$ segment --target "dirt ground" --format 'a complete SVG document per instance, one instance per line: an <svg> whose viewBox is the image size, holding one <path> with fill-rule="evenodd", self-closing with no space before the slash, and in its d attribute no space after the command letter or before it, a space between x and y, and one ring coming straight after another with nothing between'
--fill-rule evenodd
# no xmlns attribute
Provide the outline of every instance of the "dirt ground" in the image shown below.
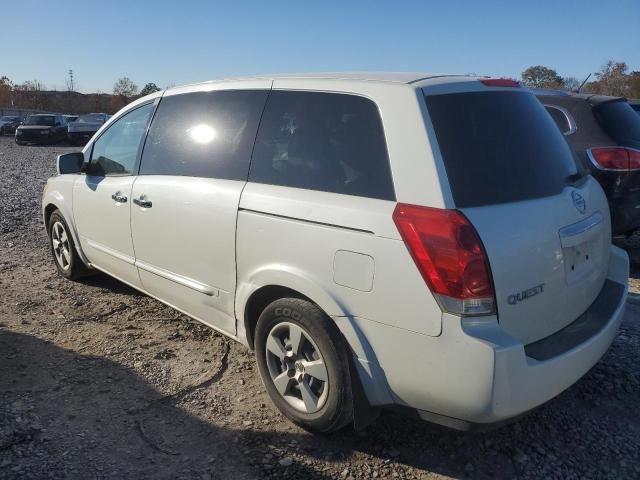
<svg viewBox="0 0 640 480"><path fill-rule="evenodd" d="M0 478L140 479L145 478L225 479L284 478L348 479L353 478L640 478L640 302L638 272L632 273L635 292L629 296L627 313L620 332L609 352L582 380L555 399L511 425L486 433L460 433L387 412L362 432L347 431L327 437L315 437L289 424L272 406L259 380L252 353L171 309L101 274L77 283L60 279L51 261L38 204L44 183L55 172L55 155L72 149L68 147L15 146L11 137L0 138Z"/></svg>

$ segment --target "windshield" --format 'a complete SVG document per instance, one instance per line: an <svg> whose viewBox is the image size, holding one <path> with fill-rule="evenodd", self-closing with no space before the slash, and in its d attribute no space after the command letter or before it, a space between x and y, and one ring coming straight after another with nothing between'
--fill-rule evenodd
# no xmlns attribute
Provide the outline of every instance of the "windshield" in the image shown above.
<svg viewBox="0 0 640 480"><path fill-rule="evenodd" d="M595 117L606 132L611 137L618 143L627 147L640 148L640 117L627 102L623 100L606 102L594 108Z"/></svg>
<svg viewBox="0 0 640 480"><path fill-rule="evenodd" d="M76 120L77 122L86 123L103 123L104 121L104 117L103 115L95 114L87 114L81 116Z"/></svg>
<svg viewBox="0 0 640 480"><path fill-rule="evenodd" d="M561 133L543 106L532 94L520 91L507 92L502 90L493 92L472 92L451 94L429 95L425 97L456 206L461 208L513 202L559 194L567 184L567 178L578 173L574 155Z"/></svg>
<svg viewBox="0 0 640 480"><path fill-rule="evenodd" d="M51 115L34 115L28 117L24 125L41 125L54 126L55 122L55 116Z"/></svg>

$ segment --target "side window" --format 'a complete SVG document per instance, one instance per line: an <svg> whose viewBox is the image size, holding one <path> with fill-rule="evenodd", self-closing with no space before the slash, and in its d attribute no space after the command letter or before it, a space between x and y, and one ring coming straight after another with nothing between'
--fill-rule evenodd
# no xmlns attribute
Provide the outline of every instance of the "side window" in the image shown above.
<svg viewBox="0 0 640 480"><path fill-rule="evenodd" d="M569 112L562 108L552 105L545 105L545 108L552 118L564 136L565 135L569 135L575 132L575 124Z"/></svg>
<svg viewBox="0 0 640 480"><path fill-rule="evenodd" d="M268 92L263 90L228 90L223 91L198 92L167 96L162 99L151 124L144 148L140 171L140 175L174 175L239 180L246 180L248 174L250 158L260 118Z"/></svg>
<svg viewBox="0 0 640 480"><path fill-rule="evenodd" d="M114 123L98 138L93 147L88 174L97 176L118 175L131 175L135 167L138 153L148 120L153 110L154 104L146 104L126 114Z"/></svg>
<svg viewBox="0 0 640 480"><path fill-rule="evenodd" d="M353 95L311 92L297 92L273 91L268 100L260 126L252 160L249 181L389 200L395 200L394 192L382 123L376 106L371 100Z"/></svg>

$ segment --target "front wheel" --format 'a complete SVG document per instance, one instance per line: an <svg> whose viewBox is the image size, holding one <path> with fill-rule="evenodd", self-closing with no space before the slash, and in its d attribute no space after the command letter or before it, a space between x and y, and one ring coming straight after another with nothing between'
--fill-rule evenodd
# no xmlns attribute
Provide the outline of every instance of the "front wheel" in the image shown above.
<svg viewBox="0 0 640 480"><path fill-rule="evenodd" d="M48 224L48 228L51 252L58 272L64 277L71 280L76 280L82 276L85 272L86 268L78 254L68 226L64 218L58 209L51 214Z"/></svg>
<svg viewBox="0 0 640 480"><path fill-rule="evenodd" d="M255 341L257 361L261 377L269 395L278 409L294 423L309 431L323 433L337 431L353 420L353 408L348 351L346 343L334 323L321 310L318 306L302 299L289 298L273 301L260 315L256 329Z"/></svg>

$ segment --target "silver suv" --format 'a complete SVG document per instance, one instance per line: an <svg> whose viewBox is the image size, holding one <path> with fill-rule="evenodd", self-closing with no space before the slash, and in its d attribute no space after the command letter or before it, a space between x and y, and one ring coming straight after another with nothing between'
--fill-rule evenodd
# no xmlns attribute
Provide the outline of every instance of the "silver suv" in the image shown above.
<svg viewBox="0 0 640 480"><path fill-rule="evenodd" d="M371 407L400 406L418 413L421 418L458 428L490 424L514 417L551 399L583 376L609 348L621 321L627 292L628 260L624 252L610 244L610 221L606 198L597 182L577 167L569 147L544 108L533 95L509 80L426 74L335 74L327 75L267 77L205 83L173 88L139 99L116 114L92 138L82 152L58 157L59 175L46 183L42 206L56 268L70 280L97 268L254 349L263 383L276 406L294 422L312 431L331 432L357 419Z"/></svg>

